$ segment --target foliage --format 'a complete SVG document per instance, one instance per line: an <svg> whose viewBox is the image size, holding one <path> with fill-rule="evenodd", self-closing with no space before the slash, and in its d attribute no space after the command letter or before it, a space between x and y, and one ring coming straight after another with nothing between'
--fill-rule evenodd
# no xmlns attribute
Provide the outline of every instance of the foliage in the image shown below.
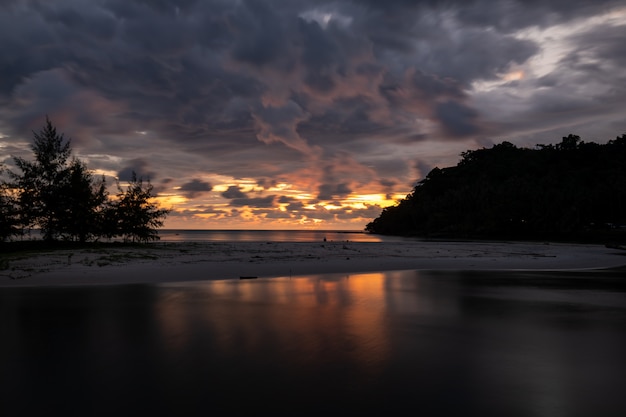
<svg viewBox="0 0 626 417"><path fill-rule="evenodd" d="M153 187L148 180L146 185L140 177L138 180L134 171L131 180L124 191L118 182L118 191L117 200L113 201L110 205L107 224L111 226L109 233L123 237L124 241L141 242L145 242L158 239L158 235L156 229L163 225L163 220L169 211L165 209L160 209L151 201L153 197Z"/></svg>
<svg viewBox="0 0 626 417"><path fill-rule="evenodd" d="M2 183L0 198L0 242L31 228L39 228L45 241L67 240L83 242L100 238L121 236L125 241L145 241L158 239L156 228L161 227L168 211L160 209L151 201L153 189L149 182L145 185L134 176L125 193L118 185L119 193L115 201L109 199L104 178L96 179L83 162L76 158L71 158L70 140L64 140L47 117L46 126L39 132L34 132L34 142L31 148L35 157L32 162L18 156L12 159L21 172L6 171L10 180Z"/></svg>
<svg viewBox="0 0 626 417"><path fill-rule="evenodd" d="M619 225L626 225L626 134L603 145L582 142L578 136L569 135L556 145L537 145L536 149L518 148L507 141L490 148L464 152L461 161L454 167L433 170L396 206L384 209L380 216L366 226L366 231L381 234L452 237L552 238L582 238L607 232Z"/></svg>
<svg viewBox="0 0 626 417"><path fill-rule="evenodd" d="M20 234L18 211L17 205L14 196L11 194L10 189L6 184L2 183L0 186L0 243L8 239L12 236ZM4 170L0 169L0 173Z"/></svg>
<svg viewBox="0 0 626 417"><path fill-rule="evenodd" d="M18 203L21 210L21 220L25 227L40 227L45 240L53 240L59 237L61 233L62 222L64 218L64 196L62 192L66 191L70 173L68 159L71 153L69 141L64 141L63 135L59 135L49 119L46 119L46 125L39 133L34 132L34 142L31 148L35 156L35 161L28 161L19 157L13 157L15 165L22 171L21 175L8 171L9 175L14 181L12 185L18 193Z"/></svg>
<svg viewBox="0 0 626 417"><path fill-rule="evenodd" d="M61 227L61 234L72 240L77 240L81 242L97 238L101 235L104 209L108 196L104 176L99 180L95 179L92 174L80 160L74 159L69 168L68 180L63 186L62 195L65 195L63 218L73 220L64 222Z"/></svg>

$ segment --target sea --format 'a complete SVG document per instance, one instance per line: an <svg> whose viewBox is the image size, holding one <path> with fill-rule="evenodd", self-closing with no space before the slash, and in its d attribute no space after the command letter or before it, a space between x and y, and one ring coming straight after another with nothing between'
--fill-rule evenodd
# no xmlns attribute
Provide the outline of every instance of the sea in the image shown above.
<svg viewBox="0 0 626 417"><path fill-rule="evenodd" d="M221 241L226 242L321 242L325 240L329 241L374 242L396 242L416 239L394 236L387 236L371 234L361 231L335 231L313 230L186 230L162 229L157 232L161 242L197 242L202 241L217 242Z"/></svg>

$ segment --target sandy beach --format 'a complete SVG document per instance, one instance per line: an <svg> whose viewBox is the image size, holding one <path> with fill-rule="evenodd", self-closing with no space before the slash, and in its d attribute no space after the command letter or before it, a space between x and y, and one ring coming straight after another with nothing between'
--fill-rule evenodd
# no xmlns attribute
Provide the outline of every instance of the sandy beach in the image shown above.
<svg viewBox="0 0 626 417"><path fill-rule="evenodd" d="M626 265L626 251L594 245L547 243L474 242L384 242L196 242L182 243L160 242L138 247L108 247L99 249L61 250L47 252L6 254L4 266L0 273L0 286L92 285L97 284L150 283L225 279L239 279L243 277L291 277L327 273L359 273L398 270L572 270L614 268Z"/></svg>

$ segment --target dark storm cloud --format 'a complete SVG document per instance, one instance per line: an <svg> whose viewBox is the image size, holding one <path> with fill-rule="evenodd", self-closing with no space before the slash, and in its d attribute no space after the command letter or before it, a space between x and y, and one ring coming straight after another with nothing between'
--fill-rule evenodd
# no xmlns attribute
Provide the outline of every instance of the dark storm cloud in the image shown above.
<svg viewBox="0 0 626 417"><path fill-rule="evenodd" d="M276 184L275 179L308 169L311 189L322 201L342 198L358 190L357 176L366 176L385 193L396 187L383 182L403 183L415 145L428 141L453 140L470 144L496 132L509 136L533 123L547 132L572 123L569 114L588 115L616 124L620 119L593 105L608 103L615 109L623 105L626 55L623 24L581 31L570 40L576 47L566 53L554 71L533 82L520 80L478 97L485 103L497 103L488 118L476 100L475 82L492 81L543 53L541 41L518 36L519 29L544 28L604 13L624 4L620 1L552 0L548 1L432 0L346 0L311 2L300 0L213 1L177 0L59 0L3 2L0 12L0 37L4 49L0 57L0 133L15 140L28 138L31 130L41 125L46 113L61 124L82 154L114 154L128 165L90 167L119 171L120 180L129 179L131 170L144 177L187 178L175 185L190 197L209 191L210 185L181 174L187 169L240 178L263 178L258 185L266 189ZM236 187L223 195L237 205L256 204ZM346 170L333 155L343 152L352 154L354 162ZM590 80L613 88L590 92ZM387 152L391 146L406 150L404 159L398 159L399 152ZM372 173L357 165L365 160ZM497 117L512 108L510 117ZM523 87L532 93L517 94ZM268 200L257 204L275 204Z"/></svg>
<svg viewBox="0 0 626 417"><path fill-rule="evenodd" d="M600 13L604 13L612 8L624 7L622 0L599 0L595 1L581 0L522 0L504 1L474 0L470 1L456 0L456 3L462 6L457 9L456 15L462 23L474 25L480 27L493 27L505 33L515 31L523 28L535 26L543 27L559 23L567 22L580 17L588 17Z"/></svg>
<svg viewBox="0 0 626 417"><path fill-rule="evenodd" d="M183 184L180 189L184 194L188 198L194 198L211 191L213 188L211 184L207 182L198 179L194 179L189 182Z"/></svg>
<svg viewBox="0 0 626 417"><path fill-rule="evenodd" d="M13 10L14 17L32 21L30 32L15 36L12 48L18 55L12 89L23 77L54 68L66 68L77 83L88 86L105 96L124 101L135 111L127 116L156 124L161 131L179 136L191 127L194 135L185 134L189 139L206 136L216 129L239 129L252 126L251 108L268 125L261 129L261 141L269 134L294 137L294 126L303 121L302 109L296 112L290 107L279 120L269 108L258 107L260 96L270 87L256 70L240 71L227 65L229 57L256 68L267 67L274 73L302 77L303 82L315 91L328 92L343 83L351 70L363 76L365 67L384 69L387 63L361 62L356 65L350 61L373 48L385 50L376 37L379 25L368 24L380 18L378 12L366 13L350 2L338 2L335 9L353 19L349 28L331 23L324 29L318 20L302 18L303 13L316 9L307 3L263 2L153 2L125 1L93 2L68 1L39 5L32 10ZM533 49L513 39L500 40L497 36L479 33L469 36L454 36L464 41L452 41L450 34L439 29L426 40L439 39L430 53L423 55L411 47L403 55L394 55L394 68L387 68L401 76L404 70L415 66L431 73L413 86L429 97L442 87L432 72L455 77L465 82L483 76L490 77L510 61L523 61ZM421 17L421 12L402 1L392 9L403 24L397 24L391 19L382 19L384 31L414 44L416 32L410 20ZM369 120L369 129L381 124L370 120L371 108L354 114L355 102L336 100L326 112L327 116L344 113L340 120L347 132L359 128L360 120ZM48 45L33 63L32 53L25 57L24 39L31 38L37 44ZM309 149L293 138L284 142L300 151ZM455 91L449 88L444 94L461 95L458 84ZM44 100L37 110L42 111L52 105ZM232 143L217 140L220 147L228 149ZM458 51L454 53L439 53L451 49ZM427 32L417 31L418 39ZM455 61L445 60L453 55ZM382 104L393 107L393 102Z"/></svg>
<svg viewBox="0 0 626 417"><path fill-rule="evenodd" d="M288 212L297 212L303 209L304 207L304 203L297 201L298 202L293 202L289 204L285 207Z"/></svg>
<svg viewBox="0 0 626 417"><path fill-rule="evenodd" d="M275 195L265 196L267 197L243 198L238 198L231 200L230 204L231 206L240 207L246 206L256 208L269 208L274 207Z"/></svg>
<svg viewBox="0 0 626 417"><path fill-rule="evenodd" d="M247 195L243 192L242 192L240 187L238 186L229 186L227 190L222 193L222 197L229 199L245 199Z"/></svg>
<svg viewBox="0 0 626 417"><path fill-rule="evenodd" d="M150 170L148 162L140 158L138 158L129 161L127 165L118 172L117 176L120 181L130 181L134 174L137 179L150 180L154 179L156 175L154 171Z"/></svg>
<svg viewBox="0 0 626 417"><path fill-rule="evenodd" d="M387 199L391 199L394 188L397 184L396 181L386 179L382 179L378 182L380 182L381 186L383 186L386 196Z"/></svg>
<svg viewBox="0 0 626 417"><path fill-rule="evenodd" d="M451 77L467 84L480 79L495 79L499 73L504 72L512 63L521 64L529 58L539 52L539 48L534 42L526 40L520 40L513 37L494 36L494 33L481 30L464 32L460 39L453 38L443 43L440 51L446 50L446 54L441 53L428 57L431 61L425 68L430 71L445 77Z"/></svg>
<svg viewBox="0 0 626 417"><path fill-rule="evenodd" d="M318 193L317 198L320 200L332 200L335 198L340 198L345 197L351 193L351 190L348 184L344 183L337 184L321 184L318 188Z"/></svg>
<svg viewBox="0 0 626 417"><path fill-rule="evenodd" d="M256 181L258 186L264 188L262 189L267 189L276 186L277 182L275 179L272 179L262 178Z"/></svg>
<svg viewBox="0 0 626 417"><path fill-rule="evenodd" d="M624 76L618 69L626 67L626 36L626 23L621 25L596 28L583 34L574 34L569 41L581 47L564 58L564 63L572 65L574 68L578 68L592 72L596 72L604 67L611 72L602 75Z"/></svg>
<svg viewBox="0 0 626 417"><path fill-rule="evenodd" d="M247 1L245 8L239 8L229 21L237 32L237 40L232 50L232 54L235 59L257 66L262 66L270 64L275 64L281 59L288 57L287 50L289 41L281 17L269 5L262 1Z"/></svg>
<svg viewBox="0 0 626 417"><path fill-rule="evenodd" d="M448 101L438 105L436 108L436 113L439 119L446 130L448 132L454 136L467 136L476 133L479 129L477 121L478 113L476 110L462 105L454 101Z"/></svg>
<svg viewBox="0 0 626 417"><path fill-rule="evenodd" d="M421 160L417 160L414 165L415 169L418 173L418 179L421 180L425 178L430 172L434 167L430 164L425 161Z"/></svg>

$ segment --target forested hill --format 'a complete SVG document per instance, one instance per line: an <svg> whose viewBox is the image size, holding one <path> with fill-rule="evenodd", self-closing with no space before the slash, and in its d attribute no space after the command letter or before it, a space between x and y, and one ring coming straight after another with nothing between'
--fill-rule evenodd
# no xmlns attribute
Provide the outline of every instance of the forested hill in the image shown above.
<svg viewBox="0 0 626 417"><path fill-rule="evenodd" d="M366 226L366 231L381 234L433 237L531 239L571 239L624 238L626 221L626 134L605 144L585 143L578 136L570 135L556 145L538 145L535 149L519 148L506 141L491 148L464 152L461 161L454 167L433 170L417 184L411 193L396 206L385 208L380 216Z"/></svg>

